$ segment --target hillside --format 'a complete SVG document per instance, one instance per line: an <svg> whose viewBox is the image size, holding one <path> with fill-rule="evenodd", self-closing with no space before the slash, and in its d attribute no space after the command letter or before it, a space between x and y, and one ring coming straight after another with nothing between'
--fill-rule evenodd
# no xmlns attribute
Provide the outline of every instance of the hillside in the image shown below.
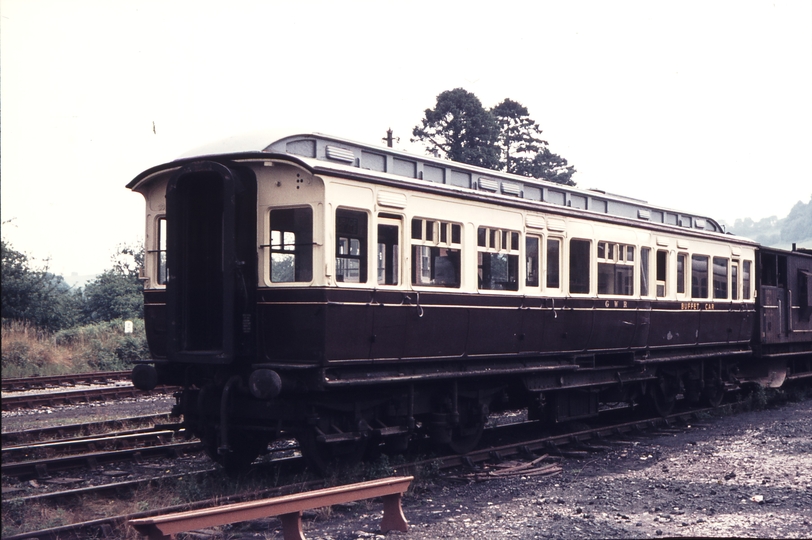
<svg viewBox="0 0 812 540"><path fill-rule="evenodd" d="M812 249L812 196L808 203L798 201L786 217L780 219L774 216L755 221L750 218L737 219L732 225L724 222L729 232L752 239L763 245L785 249L791 249L793 243L800 247Z"/></svg>

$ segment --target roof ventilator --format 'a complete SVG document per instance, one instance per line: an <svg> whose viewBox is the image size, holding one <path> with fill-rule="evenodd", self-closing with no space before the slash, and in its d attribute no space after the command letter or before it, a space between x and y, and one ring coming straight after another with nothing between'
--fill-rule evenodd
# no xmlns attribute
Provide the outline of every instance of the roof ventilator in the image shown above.
<svg viewBox="0 0 812 540"><path fill-rule="evenodd" d="M339 147L331 145L326 145L326 154L327 158L348 163L354 163L355 159L353 151Z"/></svg>
<svg viewBox="0 0 812 540"><path fill-rule="evenodd" d="M520 184L505 182L501 182L501 190L503 194L505 194L517 196L521 196L521 186Z"/></svg>
<svg viewBox="0 0 812 540"><path fill-rule="evenodd" d="M482 190L497 192L499 189L499 182L495 180L479 177L479 188Z"/></svg>

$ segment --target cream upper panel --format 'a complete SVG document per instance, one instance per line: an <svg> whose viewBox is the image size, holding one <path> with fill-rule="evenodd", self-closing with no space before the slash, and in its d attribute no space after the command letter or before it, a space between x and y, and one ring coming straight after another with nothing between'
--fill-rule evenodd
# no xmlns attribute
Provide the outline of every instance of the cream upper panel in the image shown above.
<svg viewBox="0 0 812 540"><path fill-rule="evenodd" d="M311 174L300 168L283 163L270 161L251 166L257 177L257 199L259 208L293 206L306 202L324 201L324 183L320 178Z"/></svg>
<svg viewBox="0 0 812 540"><path fill-rule="evenodd" d="M257 218L258 286L304 286L325 284L325 221L325 185L323 180L298 167L283 163L270 161L251 165L257 179ZM271 279L271 212L275 209L309 207L312 211L312 280L281 283L273 283Z"/></svg>

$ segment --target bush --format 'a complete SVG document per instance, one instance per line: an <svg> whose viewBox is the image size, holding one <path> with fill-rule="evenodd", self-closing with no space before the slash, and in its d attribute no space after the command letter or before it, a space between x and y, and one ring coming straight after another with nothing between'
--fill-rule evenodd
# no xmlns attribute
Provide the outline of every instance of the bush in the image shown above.
<svg viewBox="0 0 812 540"><path fill-rule="evenodd" d="M133 360L149 357L143 320L133 320L133 334L124 334L124 320L109 321L70 328L51 334L40 330L30 324L17 321L3 321L2 332L2 376L7 377L16 377L97 371L123 370L129 368Z"/></svg>

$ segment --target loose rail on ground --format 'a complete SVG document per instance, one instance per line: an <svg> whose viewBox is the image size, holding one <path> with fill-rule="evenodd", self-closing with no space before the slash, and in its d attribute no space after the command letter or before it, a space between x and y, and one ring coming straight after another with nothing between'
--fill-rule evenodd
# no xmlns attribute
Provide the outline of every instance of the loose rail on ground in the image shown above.
<svg viewBox="0 0 812 540"><path fill-rule="evenodd" d="M401 505L401 498L413 480L412 476L387 478L311 491L297 494L245 503L239 503L149 518L131 520L129 524L151 540L170 539L174 534L204 527L210 527L274 516L279 516L283 526L283 537L287 540L304 540L301 521L302 511L337 504L379 497L383 498L384 510L381 525L381 532L385 533L392 530L406 532L408 527Z"/></svg>

